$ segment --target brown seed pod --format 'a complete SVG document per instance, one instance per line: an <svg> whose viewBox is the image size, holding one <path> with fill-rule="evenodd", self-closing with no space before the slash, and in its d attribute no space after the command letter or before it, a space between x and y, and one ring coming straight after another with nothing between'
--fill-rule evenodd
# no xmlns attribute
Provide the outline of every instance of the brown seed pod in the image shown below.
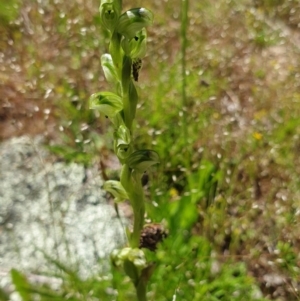
<svg viewBox="0 0 300 301"><path fill-rule="evenodd" d="M167 236L167 233L163 228L161 224L146 224L143 229L141 233L140 240L140 248L146 248L152 251L155 251L158 243L163 241Z"/></svg>
<svg viewBox="0 0 300 301"><path fill-rule="evenodd" d="M142 60L138 58L134 60L133 59L132 68L132 74L135 81L138 82L139 74L139 72L142 67Z"/></svg>

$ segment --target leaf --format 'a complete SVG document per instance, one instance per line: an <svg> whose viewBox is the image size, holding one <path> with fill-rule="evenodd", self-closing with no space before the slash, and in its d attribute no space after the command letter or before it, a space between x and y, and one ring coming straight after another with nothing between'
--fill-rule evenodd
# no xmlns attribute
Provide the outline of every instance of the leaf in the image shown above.
<svg viewBox="0 0 300 301"><path fill-rule="evenodd" d="M109 192L115 197L115 201L118 202L120 202L126 199L128 199L128 197L127 193L122 185L119 181L109 180L108 182L107 180L103 186L103 189Z"/></svg>
<svg viewBox="0 0 300 301"><path fill-rule="evenodd" d="M96 109L98 110L105 115L111 118L114 117L119 112L123 109L123 105L122 98L118 95L114 93L110 92L99 92L94 94L90 96L89 103L90 109Z"/></svg>
<svg viewBox="0 0 300 301"><path fill-rule="evenodd" d="M134 152L128 157L127 162L129 168L133 169L139 172L143 172L145 171L151 166L159 163L159 157L157 153L155 151L151 150L139 150Z"/></svg>
<svg viewBox="0 0 300 301"><path fill-rule="evenodd" d="M20 295L23 301L29 301L33 300L33 298L30 292L31 290L31 286L30 284L24 275L15 269L12 269L11 272L12 281L16 289L16 290Z"/></svg>
<svg viewBox="0 0 300 301"><path fill-rule="evenodd" d="M58 156L64 160L68 163L73 162L84 164L86 166L90 163L93 157L92 154L83 152L84 151L77 151L73 148L66 145L55 145L51 146L47 146L47 147L50 151Z"/></svg>
<svg viewBox="0 0 300 301"><path fill-rule="evenodd" d="M132 66L132 61L131 57L124 55L122 65L122 81L123 93L126 94L129 92L129 86L131 78Z"/></svg>
<svg viewBox="0 0 300 301"><path fill-rule="evenodd" d="M156 266L155 267L155 263L150 263L149 265L142 270L140 278L140 281L146 284L148 282L152 275Z"/></svg>
<svg viewBox="0 0 300 301"><path fill-rule="evenodd" d="M9 295L2 289L0 287L0 300L3 301L9 301L10 299Z"/></svg>
<svg viewBox="0 0 300 301"><path fill-rule="evenodd" d="M126 259L125 261L124 259L124 268L125 272L131 279L135 286L136 285L137 285L139 278L139 272L138 270L132 261Z"/></svg>

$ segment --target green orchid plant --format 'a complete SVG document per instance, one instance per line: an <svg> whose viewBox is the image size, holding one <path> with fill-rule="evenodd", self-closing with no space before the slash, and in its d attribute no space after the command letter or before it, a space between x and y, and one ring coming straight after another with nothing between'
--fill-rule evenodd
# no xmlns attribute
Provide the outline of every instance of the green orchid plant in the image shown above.
<svg viewBox="0 0 300 301"><path fill-rule="evenodd" d="M132 207L134 216L133 231L128 234L128 242L129 246L121 250L116 250L111 256L115 266L123 266L125 272L134 283L139 301L146 300L146 285L153 266L146 263L144 252L140 248L140 237L144 226L145 204L144 192L141 181L142 175L151 166L159 163L158 154L152 150L135 150L133 146L133 123L135 118L138 99L136 84L141 66L141 60L146 52L147 33L145 28L153 23L153 14L145 8L134 8L122 13L122 0L102 0L99 8L103 27L110 32L110 38L109 53L103 54L101 58L102 67L107 81L112 85L113 91L104 91L93 94L89 99L90 109L95 109L110 119L114 128L114 151L122 166L120 174L120 181L110 180L105 182L104 189L113 195L115 202L120 202L124 200L129 200Z"/></svg>

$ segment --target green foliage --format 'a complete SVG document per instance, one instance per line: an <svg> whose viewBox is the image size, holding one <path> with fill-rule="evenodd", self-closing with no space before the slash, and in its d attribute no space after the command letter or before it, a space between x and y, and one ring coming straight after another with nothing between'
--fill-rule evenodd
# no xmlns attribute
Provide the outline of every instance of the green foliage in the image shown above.
<svg viewBox="0 0 300 301"><path fill-rule="evenodd" d="M9 294L2 289L0 287L0 300L3 301L9 301L10 299L10 298Z"/></svg>
<svg viewBox="0 0 300 301"><path fill-rule="evenodd" d="M245 264L235 264L230 261L224 263L220 262L213 251L211 244L205 238L187 235L183 230L169 236L158 249L156 253L147 252L148 261L155 261L155 266L148 288L148 294L149 300L169 300L175 297L185 300L232 300L263 301L258 288L251 277L247 276ZM42 300L65 300L65 298L76 301L101 300L127 300L134 297L134 291L123 271L112 269L112 274L98 275L85 280L78 277L76 272L62 264L52 260L53 264L61 271L55 275L63 280L59 289L54 290L46 285L41 286L30 284L24 275L14 270L12 272L14 284L23 301L31 301L38 296ZM129 268L129 277L137 279L132 273L133 268ZM125 261L127 265L131 263Z"/></svg>
<svg viewBox="0 0 300 301"><path fill-rule="evenodd" d="M299 280L298 255L299 159L299 55L293 36L299 23L299 1L264 0L248 1L189 1L190 7L189 20L180 17L180 0L174 0L161 5L154 1L147 3L155 14L155 26L147 33L151 40L137 87L132 69L137 57L145 55L146 32L142 29L138 34L139 40L120 39L121 33L130 39L136 27L132 26L131 18L139 17L137 9L121 18L127 28L111 33L121 23L115 22L122 13L119 4L111 10L102 11L106 20L81 7L75 9L70 2L61 3L56 10L52 8L46 13L54 16L54 27L45 40L54 34L64 45L52 66L29 40L23 47L36 61L29 65L26 56L19 55L26 63L28 76L35 81L40 92L54 86L56 115L62 128L60 142L49 148L68 162L75 161L88 165L99 152L98 143L114 150L121 162L127 165L126 173L131 195L136 191L135 183L149 163L158 161L156 155L145 157L140 153L133 153L137 149L155 149L159 156L160 165L146 186L150 189L145 198L147 217L150 221L165 223L170 235L159 247L156 254L147 252L147 259L155 266L148 288L148 300L263 300L250 273L255 274L263 289L267 285L262 280L265 274L281 274L287 284L292 278L296 287ZM113 268L110 272L83 280L75 272L60 266L61 274L56 276L64 281L59 290L55 291L45 286L32 288L23 275L14 273L31 289L24 292L24 284L15 287L25 298L34 294L44 300L134 300L136 291L129 279L134 270L130 262L126 272ZM109 129L104 118L89 110L86 100L95 91L109 91L103 82L100 61L106 78L114 94L94 94L91 103L111 119L114 133L114 145L98 135ZM118 201L129 196L120 181L107 182L107 188ZM289 287L281 285L279 289L267 298L296 300ZM34 8L29 14L32 24L45 24ZM65 65L66 58L70 60L68 73L62 73L60 66ZM179 46L180 24L185 45ZM139 175L131 172L140 162ZM182 57L184 51L186 60L183 68ZM100 29L100 24L104 24L108 30ZM186 78L183 86L181 81L183 74ZM15 17L9 13L9 22ZM111 38L110 47L105 46ZM68 17L61 17L63 11Z"/></svg>
<svg viewBox="0 0 300 301"><path fill-rule="evenodd" d="M12 269L11 272L12 281L15 286L16 289L20 295L23 301L30 301L32 300L31 287L30 283L28 281L25 276L18 271L14 269Z"/></svg>
<svg viewBox="0 0 300 301"><path fill-rule="evenodd" d="M265 300L261 296L258 288L251 277L247 276L247 271L244 264L233 264L232 262L222 263L215 258L213 250L210 243L204 237L191 236L187 236L184 230L169 236L157 251L157 255L158 263L150 283L150 299L155 300L173 300L175 297L181 300L229 300Z"/></svg>
<svg viewBox="0 0 300 301"><path fill-rule="evenodd" d="M0 25L4 26L15 20L15 19L18 15L19 11L19 1L17 0L1 0L0 3Z"/></svg>
<svg viewBox="0 0 300 301"><path fill-rule="evenodd" d="M19 293L22 301L30 301L35 300L48 301L46 300L60 301L64 300L83 301L96 300L110 300L115 294L114 290L112 286L111 276L95 277L84 280L77 276L77 272L72 270L61 263L52 261L52 262L60 272L55 275L55 281L61 280L62 284L58 287L54 288L48 284L38 285L29 283L25 276L21 273L15 270L12 270L12 275L13 283L17 292ZM51 280L49 280L50 284Z"/></svg>
<svg viewBox="0 0 300 301"><path fill-rule="evenodd" d="M48 146L47 148L54 154L59 157L64 159L67 163L74 162L76 162L85 166L88 166L93 158L93 154L86 152L86 148L83 142L81 142L83 141L77 142L75 146L73 147L66 145L60 145Z"/></svg>
<svg viewBox="0 0 300 301"><path fill-rule="evenodd" d="M276 247L277 253L278 253L278 257L277 261L281 267L292 275L297 275L299 272L299 267L297 267L297 256L291 244L287 242L285 242L279 241Z"/></svg>

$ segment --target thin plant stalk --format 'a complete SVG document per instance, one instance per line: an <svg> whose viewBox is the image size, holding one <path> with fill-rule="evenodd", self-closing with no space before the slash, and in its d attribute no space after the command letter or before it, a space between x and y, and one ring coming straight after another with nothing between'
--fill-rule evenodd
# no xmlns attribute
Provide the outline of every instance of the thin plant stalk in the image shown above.
<svg viewBox="0 0 300 301"><path fill-rule="evenodd" d="M135 85L138 80L138 76L141 66L141 58L145 55L147 38L146 27L153 23L153 14L145 8L134 8L122 13L122 0L101 0L100 7L100 15L103 27L110 33L109 53L101 55L101 63L106 79L113 85L113 91L106 91L93 94L90 98L90 108L98 110L112 121L114 129L114 151L122 166L120 174L120 181L112 180L107 180L104 185L104 189L111 193L115 198L115 204L127 199L132 207L134 215L133 232L126 231L129 237L129 245L120 250L115 250L111 256L114 266L121 266L134 285L138 301L146 301L146 286L152 271L152 266L146 262L144 251L139 249L141 232L144 226L145 204L144 190L141 181L142 176L149 167L160 162L157 153L151 150L135 150L133 144L133 129L138 101L138 93Z"/></svg>
<svg viewBox="0 0 300 301"><path fill-rule="evenodd" d="M181 0L181 29L180 33L181 39L181 77L182 83L181 87L182 109L183 107L182 118L182 129L185 145L187 145L187 112L186 114L187 106L187 95L186 91L187 87L186 68L186 56L187 42L188 18L189 0Z"/></svg>

